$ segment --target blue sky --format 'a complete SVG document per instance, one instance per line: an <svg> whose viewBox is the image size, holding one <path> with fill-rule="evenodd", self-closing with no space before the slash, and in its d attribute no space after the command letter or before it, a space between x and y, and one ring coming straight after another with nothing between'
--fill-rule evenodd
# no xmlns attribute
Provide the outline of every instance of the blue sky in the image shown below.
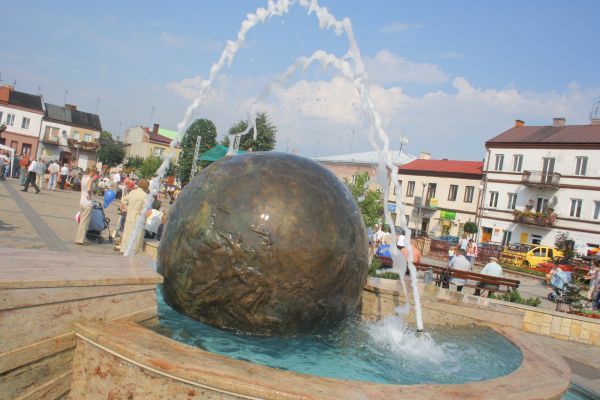
<svg viewBox="0 0 600 400"><path fill-rule="evenodd" d="M409 137L408 151L414 154L425 150L437 158L481 160L484 141L511 127L515 119L524 119L528 125L549 124L553 117L567 117L567 123L586 124L594 99L600 99L599 51L600 29L595 19L600 15L600 1L379 1L320 1L319 5L327 7L337 18L350 17L373 86L372 94L393 147L398 148L401 135ZM17 82L17 90L43 94L46 102L62 104L68 88L67 101L86 111L99 112L103 127L117 135L131 125L158 123L173 130L198 92L198 85L218 58L227 40L234 39L246 14L266 5L266 1L244 1L213 2L168 2L136 1L118 2L40 1L12 2L11 17L3 20L3 43L0 47L0 78L7 83ZM299 56L307 56L319 48L342 57L348 47L347 38L319 28L316 18L296 3L283 17L275 17L252 29L230 68L225 68L210 96L194 115L214 121L221 137L235 121L245 118L246 109L268 81L279 75ZM310 156L370 150L366 135L368 127L349 83L333 73L315 67L295 77L286 87L279 87L259 105L279 128L278 149Z"/></svg>

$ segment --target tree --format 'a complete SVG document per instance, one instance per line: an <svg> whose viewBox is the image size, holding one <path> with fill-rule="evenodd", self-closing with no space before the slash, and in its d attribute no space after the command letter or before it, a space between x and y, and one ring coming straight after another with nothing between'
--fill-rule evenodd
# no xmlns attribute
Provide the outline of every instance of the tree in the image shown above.
<svg viewBox="0 0 600 400"><path fill-rule="evenodd" d="M366 226L369 227L382 222L384 213L383 194L380 189L374 190L369 190L369 176L367 172L360 174L354 174L352 183L345 178L345 184L351 193L358 205L364 220Z"/></svg>
<svg viewBox="0 0 600 400"><path fill-rule="evenodd" d="M264 151L270 151L274 149L276 144L276 138L277 128L269 122L266 113L262 112L257 114L256 123L256 127L258 132L256 141L253 139L254 131L252 127L246 135L242 136L239 147L241 150ZM229 135L242 132L246 130L248 126L248 122L244 120L241 120L230 127ZM227 136L222 142L222 145L229 146L229 139Z"/></svg>
<svg viewBox="0 0 600 400"><path fill-rule="evenodd" d="M566 263L567 262L574 258L576 254L574 248L574 241L570 237L569 232L565 231L559 231L555 238L555 247L563 253L563 257Z"/></svg>
<svg viewBox="0 0 600 400"><path fill-rule="evenodd" d="M190 179L191 171L196 143L198 135L202 137L200 145L199 154L200 154L215 146L216 142L217 131L213 122L207 119L197 119L188 128L182 141L182 151L179 160L179 178L183 184L187 184ZM201 164L201 166L205 166L205 164Z"/></svg>
<svg viewBox="0 0 600 400"><path fill-rule="evenodd" d="M474 234L478 232L478 229L477 224L471 221L467 221L463 226L463 231L466 233L470 234Z"/></svg>
<svg viewBox="0 0 600 400"><path fill-rule="evenodd" d="M150 179L156 175L156 172L162 163L161 158L155 156L151 156L144 159L140 166L135 170L136 174L140 178Z"/></svg>
<svg viewBox="0 0 600 400"><path fill-rule="evenodd" d="M97 152L97 159L104 165L110 167L114 167L121 164L125 156L125 151L122 145L114 142L112 138L112 134L107 131L102 131L99 140L100 146Z"/></svg>

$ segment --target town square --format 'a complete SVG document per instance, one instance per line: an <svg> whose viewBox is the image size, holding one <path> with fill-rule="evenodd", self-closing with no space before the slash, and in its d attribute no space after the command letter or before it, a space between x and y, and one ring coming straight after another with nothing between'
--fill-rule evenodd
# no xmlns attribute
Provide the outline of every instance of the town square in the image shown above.
<svg viewBox="0 0 600 400"><path fill-rule="evenodd" d="M600 399L600 82L595 72L598 4L591 1L539 3L399 2L364 3L317 0L255 0L228 4L94 3L59 2L61 6L17 4L14 12L30 15L31 31L20 33L13 20L6 21L8 43L0 53L0 399L445 399ZM562 14L563 28L550 22Z"/></svg>

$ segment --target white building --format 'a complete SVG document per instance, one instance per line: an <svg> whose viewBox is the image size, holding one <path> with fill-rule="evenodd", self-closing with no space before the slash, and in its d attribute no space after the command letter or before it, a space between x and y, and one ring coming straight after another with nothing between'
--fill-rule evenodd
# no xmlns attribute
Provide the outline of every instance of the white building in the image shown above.
<svg viewBox="0 0 600 400"><path fill-rule="evenodd" d="M566 126L564 118L555 118L552 126L526 126L518 119L514 127L486 142L486 155L484 163L484 195L482 199L480 214L480 240L507 243L517 242L553 245L558 231L568 231L577 244L600 243L600 124Z"/></svg>
<svg viewBox="0 0 600 400"><path fill-rule="evenodd" d="M6 130L0 134L0 143L15 149L15 155L26 154L35 156L37 151L38 141L43 114L43 109L41 96L16 91L10 86L0 86L0 124L6 125Z"/></svg>
<svg viewBox="0 0 600 400"><path fill-rule="evenodd" d="M45 102L45 114L40 133L40 142L38 155L47 160L51 159L56 160L61 164L69 164L83 169L96 166L96 152L99 147L99 139L102 128L99 115L81 111L74 105L67 104L63 107Z"/></svg>
<svg viewBox="0 0 600 400"><path fill-rule="evenodd" d="M475 222L476 213L480 190L483 163L479 161L435 160L420 158L398 168L398 176L402 189L400 200L405 205L405 212L409 228L427 233L431 237L442 235L458 235L462 232L463 226L467 221ZM396 204L389 204L396 226L400 226L400 217L397 213ZM396 191L390 186L389 202L396 202Z"/></svg>

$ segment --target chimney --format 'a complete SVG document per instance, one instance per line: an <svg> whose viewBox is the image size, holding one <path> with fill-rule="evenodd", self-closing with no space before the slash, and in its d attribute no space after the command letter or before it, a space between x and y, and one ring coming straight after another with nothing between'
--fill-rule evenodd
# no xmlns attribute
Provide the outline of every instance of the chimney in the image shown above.
<svg viewBox="0 0 600 400"><path fill-rule="evenodd" d="M431 159L431 154L426 152L420 152L418 159L428 160Z"/></svg>
<svg viewBox="0 0 600 400"><path fill-rule="evenodd" d="M74 105L70 104L65 104L65 108L71 111L76 111L77 109L78 108Z"/></svg>
<svg viewBox="0 0 600 400"><path fill-rule="evenodd" d="M553 118L553 127L564 127L566 124L566 119L564 118Z"/></svg>
<svg viewBox="0 0 600 400"><path fill-rule="evenodd" d="M152 132L154 135L158 135L159 128L159 124L155 123L153 126L153 128Z"/></svg>
<svg viewBox="0 0 600 400"><path fill-rule="evenodd" d="M525 125L525 122L522 120L517 119L516 121L515 119L515 127L521 127Z"/></svg>
<svg viewBox="0 0 600 400"><path fill-rule="evenodd" d="M0 102L3 102L8 103L9 101L9 97L11 89L9 86L1 86L0 89Z"/></svg>

